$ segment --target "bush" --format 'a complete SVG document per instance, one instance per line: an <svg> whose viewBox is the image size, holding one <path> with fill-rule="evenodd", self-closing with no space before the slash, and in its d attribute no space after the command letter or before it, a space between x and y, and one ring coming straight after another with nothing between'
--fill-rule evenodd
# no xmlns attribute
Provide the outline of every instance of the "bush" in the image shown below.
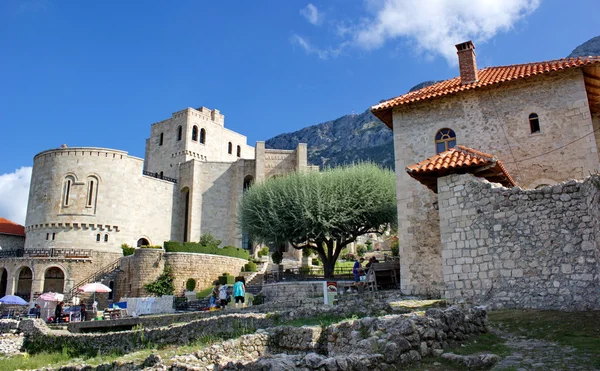
<svg viewBox="0 0 600 371"><path fill-rule="evenodd" d="M396 257L399 256L399 241L397 240L395 240L391 245L392 256Z"/></svg>
<svg viewBox="0 0 600 371"><path fill-rule="evenodd" d="M223 275L218 277L218 281L220 285L229 284L234 284L235 282L235 277L230 275L229 273L224 273Z"/></svg>
<svg viewBox="0 0 600 371"><path fill-rule="evenodd" d="M244 269L245 272L256 272L257 270L257 266L254 262L250 261L249 262L245 264Z"/></svg>
<svg viewBox="0 0 600 371"><path fill-rule="evenodd" d="M318 258L314 258L312 261L312 265L315 266L320 266L321 264L320 260Z"/></svg>
<svg viewBox="0 0 600 371"><path fill-rule="evenodd" d="M359 257L363 257L367 251L367 249L364 245L360 244L356 247L357 254Z"/></svg>
<svg viewBox="0 0 600 371"><path fill-rule="evenodd" d="M350 256L353 254L350 254L348 249L349 248L345 247L341 250L339 257L340 259L347 260L352 260Z"/></svg>
<svg viewBox="0 0 600 371"><path fill-rule="evenodd" d="M189 278L186 282L186 290L189 291L194 291L196 287L196 280L193 278Z"/></svg>
<svg viewBox="0 0 600 371"><path fill-rule="evenodd" d="M199 242L201 245L209 247L218 247L221 243L222 241L217 239L210 233L206 233L202 235L201 236Z"/></svg>
<svg viewBox="0 0 600 371"><path fill-rule="evenodd" d="M264 247L260 249L257 254L258 257L268 256L269 254L269 249L268 247Z"/></svg>
<svg viewBox="0 0 600 371"><path fill-rule="evenodd" d="M308 248L304 248L302 251L302 253L303 257L307 258L313 255L313 250L312 250Z"/></svg>
<svg viewBox="0 0 600 371"><path fill-rule="evenodd" d="M275 251L271 256L272 259L274 264L279 264L281 263L283 259L283 254L279 251Z"/></svg>
<svg viewBox="0 0 600 371"><path fill-rule="evenodd" d="M303 267L299 268L299 273L302 275L306 275L310 274L311 270L311 268L306 266L307 267Z"/></svg>
<svg viewBox="0 0 600 371"><path fill-rule="evenodd" d="M122 244L121 247L123 251L123 255L126 256L133 255L135 251L135 248L131 247L127 244Z"/></svg>
<svg viewBox="0 0 600 371"><path fill-rule="evenodd" d="M368 252L369 250L369 252L373 251L373 245L372 241L368 240L367 242L366 240L366 246Z"/></svg>
<svg viewBox="0 0 600 371"><path fill-rule="evenodd" d="M157 296L169 295L173 295L175 290L173 280L174 282L174 278L172 272L172 267L165 265L163 272L154 282L144 285L144 287L148 292Z"/></svg>
<svg viewBox="0 0 600 371"><path fill-rule="evenodd" d="M144 246L140 246L140 248L149 249L162 249L162 246L150 245L142 245Z"/></svg>
<svg viewBox="0 0 600 371"><path fill-rule="evenodd" d="M231 246L226 246L222 248L214 246L206 246L199 243L187 242L182 245L181 243L173 241L166 241L164 244L164 248L166 252L175 253L175 252L196 253L200 253L233 257L249 260L249 251Z"/></svg>

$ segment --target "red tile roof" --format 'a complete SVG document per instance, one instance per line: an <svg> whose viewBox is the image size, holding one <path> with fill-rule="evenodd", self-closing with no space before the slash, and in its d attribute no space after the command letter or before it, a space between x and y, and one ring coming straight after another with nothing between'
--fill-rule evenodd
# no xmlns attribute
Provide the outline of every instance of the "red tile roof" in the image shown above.
<svg viewBox="0 0 600 371"><path fill-rule="evenodd" d="M492 182L500 183L508 188L517 185L498 159L493 156L464 146L459 145L454 148L444 151L416 164L405 167L408 174L437 193L437 178L452 174L457 174L472 173L476 176L483 177Z"/></svg>
<svg viewBox="0 0 600 371"><path fill-rule="evenodd" d="M537 75L595 64L600 65L600 56L591 56L583 58L571 58L515 65L492 67L485 68L478 71L478 81L467 84L461 84L461 78L457 77L436 83L418 90L390 99L384 101L371 107L371 111L387 125L391 128L392 126L391 109L398 106L429 100L438 97L456 94L463 91L475 89L508 81L526 78Z"/></svg>
<svg viewBox="0 0 600 371"><path fill-rule="evenodd" d="M0 234L7 234L12 235L25 236L25 230L24 226L15 223L9 220L0 217Z"/></svg>

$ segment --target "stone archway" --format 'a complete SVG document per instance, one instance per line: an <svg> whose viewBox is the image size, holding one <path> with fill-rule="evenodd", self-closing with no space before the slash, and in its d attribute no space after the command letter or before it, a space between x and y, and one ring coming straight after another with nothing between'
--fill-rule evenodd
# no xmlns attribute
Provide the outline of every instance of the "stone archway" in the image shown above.
<svg viewBox="0 0 600 371"><path fill-rule="evenodd" d="M137 247L148 246L150 245L150 242L145 238L139 238L137 242Z"/></svg>
<svg viewBox="0 0 600 371"><path fill-rule="evenodd" d="M8 273L6 269L4 268L0 268L2 271L0 278L0 297L2 297L6 295L7 293Z"/></svg>
<svg viewBox="0 0 600 371"><path fill-rule="evenodd" d="M50 267L45 271L44 278L44 287L43 292L48 292L50 291L59 293L63 293L64 289L65 275L62 269L58 267Z"/></svg>
<svg viewBox="0 0 600 371"><path fill-rule="evenodd" d="M16 276L17 280L16 290L15 295L19 296L25 300L29 301L31 297L31 290L33 277L33 273L30 267L24 266L19 269Z"/></svg>

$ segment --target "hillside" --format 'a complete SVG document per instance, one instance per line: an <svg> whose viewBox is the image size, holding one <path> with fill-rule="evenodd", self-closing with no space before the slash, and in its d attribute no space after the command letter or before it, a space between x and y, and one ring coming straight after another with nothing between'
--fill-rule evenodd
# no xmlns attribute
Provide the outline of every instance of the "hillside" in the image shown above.
<svg viewBox="0 0 600 371"><path fill-rule="evenodd" d="M597 56L600 55L600 35L589 40L575 48L568 57L574 57Z"/></svg>

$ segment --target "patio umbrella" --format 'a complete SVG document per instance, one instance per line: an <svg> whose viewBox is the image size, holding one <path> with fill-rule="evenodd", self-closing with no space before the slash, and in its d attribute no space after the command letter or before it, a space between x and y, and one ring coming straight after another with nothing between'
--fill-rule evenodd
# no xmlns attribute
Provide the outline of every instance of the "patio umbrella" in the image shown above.
<svg viewBox="0 0 600 371"><path fill-rule="evenodd" d="M39 300L48 301L63 301L64 297L64 294L57 293L53 292L48 292L41 294L38 298Z"/></svg>
<svg viewBox="0 0 600 371"><path fill-rule="evenodd" d="M83 292L94 293L94 302L95 300L95 293L98 292L103 293L107 293L113 291L109 287L99 282L96 282L88 284L82 286L78 288L78 291Z"/></svg>
<svg viewBox="0 0 600 371"><path fill-rule="evenodd" d="M0 302L1 304L12 305L25 305L29 304L25 300L18 296L12 295L7 295L1 298L0 297Z"/></svg>

